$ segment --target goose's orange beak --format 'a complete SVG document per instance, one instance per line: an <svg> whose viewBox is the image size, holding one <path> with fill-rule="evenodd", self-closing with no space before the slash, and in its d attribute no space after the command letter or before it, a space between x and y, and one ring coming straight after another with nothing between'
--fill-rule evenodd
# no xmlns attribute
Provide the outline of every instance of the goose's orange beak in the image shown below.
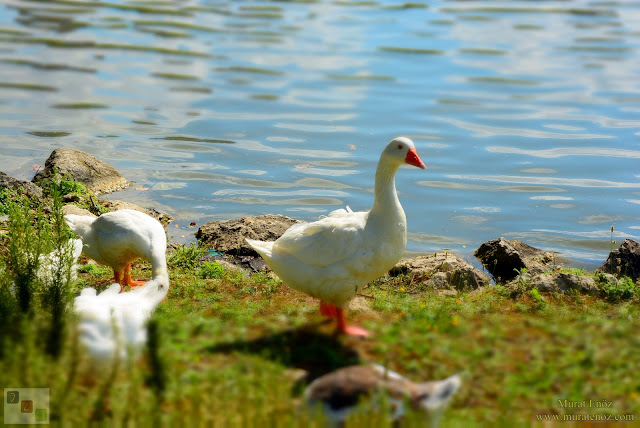
<svg viewBox="0 0 640 428"><path fill-rule="evenodd" d="M420 158L417 153L416 149L414 148L413 148L408 151L405 161L407 164L412 165L418 167L422 169L426 169L426 166Z"/></svg>

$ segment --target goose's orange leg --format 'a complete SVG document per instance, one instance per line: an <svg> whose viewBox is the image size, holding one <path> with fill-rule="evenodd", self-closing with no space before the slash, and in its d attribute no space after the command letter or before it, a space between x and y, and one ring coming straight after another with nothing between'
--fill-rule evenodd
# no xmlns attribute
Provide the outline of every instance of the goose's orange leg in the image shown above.
<svg viewBox="0 0 640 428"><path fill-rule="evenodd" d="M323 315L337 319L337 327L336 329L338 333L361 337L368 337L370 333L366 330L360 327L352 325L347 325L344 316L344 309L329 303L321 302L320 305L320 311Z"/></svg>
<svg viewBox="0 0 640 428"><path fill-rule="evenodd" d="M121 287L120 292L124 291L123 290L122 280L121 276L121 272L117 271L114 270L114 282L118 283Z"/></svg>
<svg viewBox="0 0 640 428"><path fill-rule="evenodd" d="M138 281L134 280L131 278L130 269L130 263L125 266L123 277L123 285L128 285L133 288L134 287L141 286L145 284L147 282L143 281Z"/></svg>
<svg viewBox="0 0 640 428"><path fill-rule="evenodd" d="M329 317L336 318L338 314L337 312L337 308L335 305L321 301L320 304L320 313L325 316Z"/></svg>

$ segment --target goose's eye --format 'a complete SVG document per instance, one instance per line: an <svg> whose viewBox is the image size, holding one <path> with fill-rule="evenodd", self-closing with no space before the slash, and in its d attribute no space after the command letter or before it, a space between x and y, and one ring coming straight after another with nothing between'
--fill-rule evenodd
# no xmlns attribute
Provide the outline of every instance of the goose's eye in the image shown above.
<svg viewBox="0 0 640 428"><path fill-rule="evenodd" d="M398 144L397 148L400 150L404 149L403 148L403 145L402 144Z"/></svg>

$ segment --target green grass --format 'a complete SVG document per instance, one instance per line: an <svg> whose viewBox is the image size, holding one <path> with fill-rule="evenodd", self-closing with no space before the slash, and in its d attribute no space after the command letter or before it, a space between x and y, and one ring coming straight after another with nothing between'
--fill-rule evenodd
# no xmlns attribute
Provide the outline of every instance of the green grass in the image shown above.
<svg viewBox="0 0 640 428"><path fill-rule="evenodd" d="M141 359L98 370L88 359L77 339L76 320L67 314L60 356L54 357L40 343L39 334L48 328L50 316L36 304L33 316L22 318L15 325L20 338L4 337L6 351L0 357L0 369L5 385L51 388L51 421L68 425L83 424L89 420L111 424L151 425L276 426L324 426L318 417L300 408L303 383L298 382L302 369L312 378L351 363L379 362L415 380L442 378L460 372L464 382L444 416L445 425L530 425L538 414L601 414L621 415L640 414L640 359L636 358L640 343L640 294L633 292L624 299L598 295L570 295L532 291L514 294L502 285L450 295L429 289L405 276L378 279L365 288L347 313L350 321L371 330L372 336L366 340L333 335L333 327L317 312L317 301L284 285L271 274L226 269L217 262L207 261L204 249L194 246L177 248L168 253L171 286L167 297L155 312L149 331L152 343ZM72 294L89 285L103 290L111 283L112 271L83 261L78 280L69 286ZM593 399L613 402L609 408L562 408L558 400L581 401ZM348 426L386 426L379 414L353 417ZM132 274L135 279L148 279L152 273L148 262L135 263ZM9 255L6 250L0 251L0 273L4 271ZM9 279L6 273L0 275L0 291L6 293ZM637 287L632 281L622 280L616 288L622 290ZM421 416L411 415L416 423Z"/></svg>
<svg viewBox="0 0 640 428"><path fill-rule="evenodd" d="M635 349L640 348L638 299L615 304L592 296L573 296L525 293L514 300L498 286L451 296L405 287L403 292L394 279L377 281L362 292L367 296L349 313L350 321L364 325L374 334L368 341L336 336L316 311L316 302L268 275L224 270L212 261L196 267L172 267L170 293L154 315L159 334L158 355L163 364L165 380L162 401L155 403L149 358L119 367L113 379L96 373L80 350L74 354L74 337L70 331L61 360L49 360L34 344L20 348L20 358L0 360L0 369L23 386L41 385L43 377L22 377L19 372L29 360L43 374L55 400L64 395L67 409L51 409L72 424L92 417L114 422L129 420L144 424L145 418L157 418L166 423L206 421L240 427L266 420L278 425L303 426L309 422L308 415L299 416L300 387L296 387L296 370L307 370L314 376L345 365L371 361L384 364L414 379L442 378L460 372L465 382L444 417L455 423L526 423L537 414L587 413L610 414L637 414L640 409L640 381L634 375L640 368ZM577 401L594 398L611 400L613 407L605 409L564 409L557 404L562 399ZM107 285L112 274L107 268L97 274L93 267L80 270L81 283ZM151 272L147 263L137 264L132 275L137 278L148 278ZM367 426L368 420L353 426Z"/></svg>

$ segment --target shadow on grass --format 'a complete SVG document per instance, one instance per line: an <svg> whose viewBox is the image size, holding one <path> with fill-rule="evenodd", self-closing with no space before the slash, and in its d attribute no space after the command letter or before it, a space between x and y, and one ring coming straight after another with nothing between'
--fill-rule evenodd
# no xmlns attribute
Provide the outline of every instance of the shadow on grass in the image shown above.
<svg viewBox="0 0 640 428"><path fill-rule="evenodd" d="M238 352L254 354L292 368L303 369L308 373L304 381L309 382L318 377L339 368L360 363L360 357L357 350L344 344L339 340L339 336L325 334L317 331L317 326L326 322L311 324L250 340L242 340L218 344L203 348L204 350L213 353L223 353Z"/></svg>

